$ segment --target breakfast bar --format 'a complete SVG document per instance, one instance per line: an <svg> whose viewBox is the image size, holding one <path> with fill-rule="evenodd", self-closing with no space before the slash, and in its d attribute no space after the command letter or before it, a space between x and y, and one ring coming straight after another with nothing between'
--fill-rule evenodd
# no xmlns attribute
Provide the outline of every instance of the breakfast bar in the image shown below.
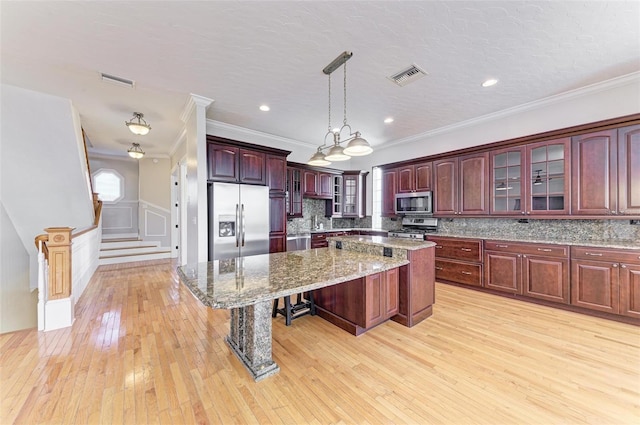
<svg viewBox="0 0 640 425"><path fill-rule="evenodd" d="M320 289L401 268L406 277L411 272L405 269L411 265L407 250L428 249L433 252L433 243L406 241L404 247L388 247L383 253L382 240L388 238L379 238L377 242L378 248L370 245L376 237L365 237L359 241L345 242L345 249L334 241L332 247L280 253L266 254L187 265L177 268L180 279L203 304L212 308L231 310L230 331L226 341L231 349L257 381L277 373L279 368L272 358L272 301L277 298ZM433 291L433 282L422 282L422 286L430 286L429 291ZM433 261L426 268L433 270ZM406 306L407 302L399 300L400 304ZM413 325L404 320L406 326ZM366 244L369 249L361 249Z"/></svg>

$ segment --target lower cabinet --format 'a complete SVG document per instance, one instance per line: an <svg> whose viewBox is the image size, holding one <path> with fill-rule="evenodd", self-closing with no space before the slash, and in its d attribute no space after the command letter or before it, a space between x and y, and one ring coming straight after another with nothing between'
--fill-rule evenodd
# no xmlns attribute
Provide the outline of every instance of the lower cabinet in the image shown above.
<svg viewBox="0 0 640 425"><path fill-rule="evenodd" d="M527 243L516 243L497 241L485 241L485 277L484 284L486 288L565 304L569 304L569 246Z"/></svg>
<svg viewBox="0 0 640 425"><path fill-rule="evenodd" d="M352 232L346 231L328 231L330 232L314 233L311 236L311 244L310 249L319 248L323 248L328 247L328 242L327 238L330 237L347 235L352 234Z"/></svg>
<svg viewBox="0 0 640 425"><path fill-rule="evenodd" d="M399 304L399 269L397 268L339 284L314 291L314 299L318 315L353 334L358 335L375 326L388 320L398 312Z"/></svg>
<svg viewBox="0 0 640 425"><path fill-rule="evenodd" d="M427 240L431 241L436 243L435 252L435 276L437 281L446 281L475 286L482 287L482 240L428 236Z"/></svg>
<svg viewBox="0 0 640 425"><path fill-rule="evenodd" d="M640 319L640 252L628 250L614 250L576 246L572 248L572 276L571 280L573 305L594 310L623 315Z"/></svg>

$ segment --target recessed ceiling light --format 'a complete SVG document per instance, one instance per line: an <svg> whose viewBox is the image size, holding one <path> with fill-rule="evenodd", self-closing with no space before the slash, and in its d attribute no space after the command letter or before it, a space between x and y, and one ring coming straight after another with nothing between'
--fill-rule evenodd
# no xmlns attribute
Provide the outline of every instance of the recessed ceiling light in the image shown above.
<svg viewBox="0 0 640 425"><path fill-rule="evenodd" d="M386 118L384 119L384 123L388 124L393 122L395 120L391 117Z"/></svg>
<svg viewBox="0 0 640 425"><path fill-rule="evenodd" d="M498 80L496 79L488 79L482 83L482 87L489 87L494 85L497 84Z"/></svg>
<svg viewBox="0 0 640 425"><path fill-rule="evenodd" d="M259 108L260 110L265 112L270 111L270 107L266 105L261 105Z"/></svg>

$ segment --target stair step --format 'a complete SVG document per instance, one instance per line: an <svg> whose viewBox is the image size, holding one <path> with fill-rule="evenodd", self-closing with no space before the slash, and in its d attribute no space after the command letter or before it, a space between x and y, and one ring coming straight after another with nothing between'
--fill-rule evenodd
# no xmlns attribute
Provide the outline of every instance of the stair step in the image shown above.
<svg viewBox="0 0 640 425"><path fill-rule="evenodd" d="M101 256L99 260L99 265L115 264L132 262L153 260L162 259L166 259L171 258L171 253L170 249L165 251L160 251L152 253L135 254L116 256Z"/></svg>
<svg viewBox="0 0 640 425"><path fill-rule="evenodd" d="M104 249L104 248L100 250L100 258L110 257L132 255L150 253L158 252L162 252L166 251L166 248L163 248L156 245L147 245L143 246L138 246L124 247Z"/></svg>
<svg viewBox="0 0 640 425"><path fill-rule="evenodd" d="M125 248L138 247L145 247L152 246L159 247L160 243L157 241L145 241L138 239L133 239L129 240L125 240L107 241L103 240L101 244L101 250L105 250Z"/></svg>

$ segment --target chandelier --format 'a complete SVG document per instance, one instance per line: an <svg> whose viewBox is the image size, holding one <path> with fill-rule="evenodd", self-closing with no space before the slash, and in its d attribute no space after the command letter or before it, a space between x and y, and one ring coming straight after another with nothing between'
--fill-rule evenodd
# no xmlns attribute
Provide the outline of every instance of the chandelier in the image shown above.
<svg viewBox="0 0 640 425"><path fill-rule="evenodd" d="M148 134L151 128L149 124L143 119L144 114L139 112L133 112L133 118L129 121L125 123L126 125L133 134L140 135L144 135Z"/></svg>
<svg viewBox="0 0 640 425"><path fill-rule="evenodd" d="M145 154L145 153L141 148L139 143L132 143L132 147L127 150L129 156L135 159L141 159Z"/></svg>
<svg viewBox="0 0 640 425"><path fill-rule="evenodd" d="M347 122L347 71L346 62L352 57L353 53L346 51L341 54L322 70L328 77L328 130L325 135L323 144L318 147L316 153L312 156L308 162L309 165L318 166L330 165L332 161L343 161L348 160L353 156L362 156L370 154L373 150L365 139L361 137L361 133L358 131L353 132L350 125ZM343 84L344 96L344 115L342 127L338 130L332 129L331 122L331 73L341 66L343 66L344 74ZM327 145L327 138L330 134L333 139L333 145ZM340 140L344 130L348 135L344 140ZM326 155L321 151L328 149ZM346 148L340 145L346 142Z"/></svg>

